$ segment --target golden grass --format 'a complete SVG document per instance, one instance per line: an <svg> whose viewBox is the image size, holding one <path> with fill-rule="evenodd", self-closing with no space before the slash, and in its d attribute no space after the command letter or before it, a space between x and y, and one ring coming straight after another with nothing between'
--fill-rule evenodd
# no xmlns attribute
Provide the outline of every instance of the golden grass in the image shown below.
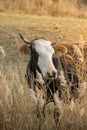
<svg viewBox="0 0 87 130"><path fill-rule="evenodd" d="M68 18L66 17L62 18L60 17L58 18L54 17L38 16L34 15L14 14L0 13L0 44L4 47L6 54L6 58L1 62L0 63L0 70L2 73L2 78L3 76L2 83L3 85L8 86L8 90L7 88L6 91L8 98L2 97L5 99L0 99L0 129L3 130L14 130L12 129L21 130L32 130L30 129L38 130L38 120L36 117L36 105L35 103L30 96L30 92L26 82L25 79L25 74L26 68L29 58L29 56L24 56L19 53L19 45L21 44L21 40L18 35L19 32L25 34L27 38L31 40L33 38L42 36L46 37L50 40L54 41L60 34L54 28L53 22L57 23L62 29L63 31L63 37L62 42L65 41L69 42L78 41L80 40L79 33L84 36L84 40L87 40L87 19ZM74 129L86 130L87 128L87 94L85 93L81 99L76 104L73 110L72 108L73 104L72 102L71 107L72 111L71 112L69 106L65 105L64 108L64 114L62 118L59 130L76 130ZM42 130L55 130L55 125L53 117L53 108L54 108L52 103L51 103L47 105L46 112L46 118L44 123L42 127ZM78 29L78 25L82 28ZM85 30L83 32L83 34L81 30ZM1 96L1 90L0 92L0 98ZM78 63L77 65L77 70L78 68ZM87 83L87 79L85 77L86 81ZM86 58L87 60L87 56L86 54ZM1 86L1 81L0 84Z"/></svg>
<svg viewBox="0 0 87 130"><path fill-rule="evenodd" d="M20 0L14 0L16 1L10 0L6 1L6 0L5 1L1 0L0 3L0 11L4 12L3 11L9 12L7 11L22 12L32 14L44 15L59 16L74 16L83 17L87 17L87 9L86 5L81 3L82 2L76 2L76 0L70 0L72 1L66 0L45 0L47 1L43 0L24 0L26 1Z"/></svg>

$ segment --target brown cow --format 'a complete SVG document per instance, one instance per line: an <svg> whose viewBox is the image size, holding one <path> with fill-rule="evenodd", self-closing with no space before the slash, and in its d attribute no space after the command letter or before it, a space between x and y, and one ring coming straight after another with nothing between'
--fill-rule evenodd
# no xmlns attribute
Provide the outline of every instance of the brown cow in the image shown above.
<svg viewBox="0 0 87 130"><path fill-rule="evenodd" d="M78 89L79 87L78 82L79 82L76 70L75 65L72 59L72 57L66 54L67 52L62 56L59 57L55 56L55 51L53 47L56 43L52 43L51 41L45 39L39 38L41 39L34 39L34 40L30 42L20 34L20 36L25 43L25 44L20 47L20 51L24 53L26 51L25 46L26 46L31 50L30 59L30 60L27 67L26 74L26 78L28 82L29 88L33 89L36 97L37 99L38 117L40 122L39 129L41 129L41 125L43 122L43 121L45 114L44 112L46 104L50 102L54 102L55 106L54 107L54 118L57 128L59 125L59 123L63 112L63 108L62 103L68 103L73 99L79 98L78 97ZM27 52L29 52L28 50ZM67 51L67 48L66 49Z"/></svg>

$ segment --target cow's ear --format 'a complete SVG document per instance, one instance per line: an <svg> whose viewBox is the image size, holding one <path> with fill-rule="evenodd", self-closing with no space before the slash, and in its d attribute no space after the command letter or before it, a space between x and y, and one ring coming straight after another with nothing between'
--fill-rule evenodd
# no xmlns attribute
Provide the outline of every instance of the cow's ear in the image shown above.
<svg viewBox="0 0 87 130"><path fill-rule="evenodd" d="M25 55L30 54L30 46L27 45L22 43L19 48L20 53L24 54Z"/></svg>

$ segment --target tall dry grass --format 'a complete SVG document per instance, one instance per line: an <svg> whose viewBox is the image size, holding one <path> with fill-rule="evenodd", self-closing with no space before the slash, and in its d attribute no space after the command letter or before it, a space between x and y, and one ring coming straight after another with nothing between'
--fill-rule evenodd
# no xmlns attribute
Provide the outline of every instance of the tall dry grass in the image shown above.
<svg viewBox="0 0 87 130"><path fill-rule="evenodd" d="M50 28L54 26L52 26L52 21L56 21L57 22L63 27L62 32L64 29L64 35L65 35L63 40L71 41L74 41L78 39L82 42L80 38L78 38L79 34L81 34L86 41L87 37L87 31L86 21L82 19L78 20L79 19L70 19L66 18L62 19L52 19L52 17L42 17L21 15L21 16L17 15L5 14L1 13L3 14L0 14L1 19L0 20L0 44L4 46L5 48L6 54L6 58L1 62L0 63L0 70L2 74L1 75L0 80L2 81L2 85L0 81L0 85L5 87L5 91L2 86L2 90L2 95L0 90L0 98L1 96L0 103L0 130L38 130L39 121L38 120L36 116L37 114L35 101L30 97L34 96L29 89L26 82L25 78L25 74L26 68L29 58L29 57L22 56L19 52L18 47L20 41L18 35L19 32L23 32L25 35L27 32L27 36L31 39L35 38L35 36L45 36L49 37L47 38L52 40L57 37L60 32L59 33ZM63 105L64 114L63 115L61 121L59 130L87 130L87 93L86 91L76 104L73 103L73 99L70 105ZM54 104L52 103L51 103L47 105L46 110L46 116L45 121L42 125L42 130L55 130L55 125L53 117ZM78 73L78 74L81 79L85 79L85 80L87 84L87 79L84 72L86 72L87 60L87 47L85 47L81 52L85 59L85 61L79 65L77 61L76 66ZM82 90L83 90L83 86L85 91L85 83L80 85ZM78 27L76 25L82 25ZM74 60L74 55L72 55ZM82 43L81 45L78 46L82 46Z"/></svg>
<svg viewBox="0 0 87 130"><path fill-rule="evenodd" d="M14 1L10 0L6 1L7 0L3 0L5 1L1 0L0 2L0 10L3 11L18 11L16 12L20 11L31 14L47 15L56 16L62 16L60 15L65 16L65 15L72 16L77 16L81 17L83 16L87 16L87 8L84 3L83 5L82 2L78 2L77 0L70 0L72 1L66 0L12 0ZM83 6L80 6L81 5Z"/></svg>
<svg viewBox="0 0 87 130"><path fill-rule="evenodd" d="M2 87L3 93L2 98L0 98L0 126L0 130L26 130L38 130L39 121L38 120L36 116L37 115L37 111L36 105L34 101L31 97L33 96L34 97L28 87L24 76L25 75L26 65L27 64L24 64L22 60L24 60L20 53L19 52L18 59L19 59L17 64L11 62L10 64L6 66L7 68L5 71L4 68L3 64L0 64L0 68L2 72L2 74L0 77L0 84L3 88L4 85L6 89L4 91ZM87 128L87 96L86 92L82 93L84 94L80 93L80 95L82 94L81 99L80 97L78 101L76 101L76 104L73 104L73 100L70 105L64 105L63 107L64 113L62 117L60 125L59 130L78 130L78 129L82 130L86 130ZM83 52L83 54L75 44L73 47L73 59L76 64L76 68L78 72L78 76L79 76L81 80L87 83L87 79L84 74L86 73L85 66L86 62L82 60L78 59L79 56L83 59L84 54L84 50ZM46 116L44 124L42 126L42 130L55 130L55 125L53 117L53 113L54 105L51 103L47 105L46 110ZM80 92L83 90L87 91L83 88L87 87L84 83L82 84L79 86L81 87ZM0 90L0 97L1 97L2 92ZM76 59L75 55L77 55L77 59ZM78 50L78 55L77 53ZM85 57L86 58L87 60L87 57Z"/></svg>

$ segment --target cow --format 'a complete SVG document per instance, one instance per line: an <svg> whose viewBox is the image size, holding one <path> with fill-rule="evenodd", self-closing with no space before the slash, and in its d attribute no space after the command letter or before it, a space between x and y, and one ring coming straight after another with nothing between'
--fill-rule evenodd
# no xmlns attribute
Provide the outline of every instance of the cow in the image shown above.
<svg viewBox="0 0 87 130"><path fill-rule="evenodd" d="M46 39L42 38L37 38L29 42L22 34L19 34L21 38L24 42L26 44L24 44L20 47L20 51L24 53L25 53L26 49L25 49L27 45L31 53L30 55L30 59L27 67L25 76L27 80L29 87L34 90L36 98L37 98L37 117L39 118L40 126L39 124L39 129L41 129L41 123L42 125L44 120L45 114L45 109L46 105L50 102L54 102L54 119L56 126L56 128L58 128L60 123L61 117L63 113L63 103L70 103L70 101L75 99L78 98L78 87L79 89L78 81L79 83L78 76L76 70L75 65L72 59L72 57L67 54L68 51L66 47L65 50L66 48L65 54L59 57L55 55L55 51L53 46L59 41L57 40L56 42L52 42ZM27 51L29 54L28 48Z"/></svg>

